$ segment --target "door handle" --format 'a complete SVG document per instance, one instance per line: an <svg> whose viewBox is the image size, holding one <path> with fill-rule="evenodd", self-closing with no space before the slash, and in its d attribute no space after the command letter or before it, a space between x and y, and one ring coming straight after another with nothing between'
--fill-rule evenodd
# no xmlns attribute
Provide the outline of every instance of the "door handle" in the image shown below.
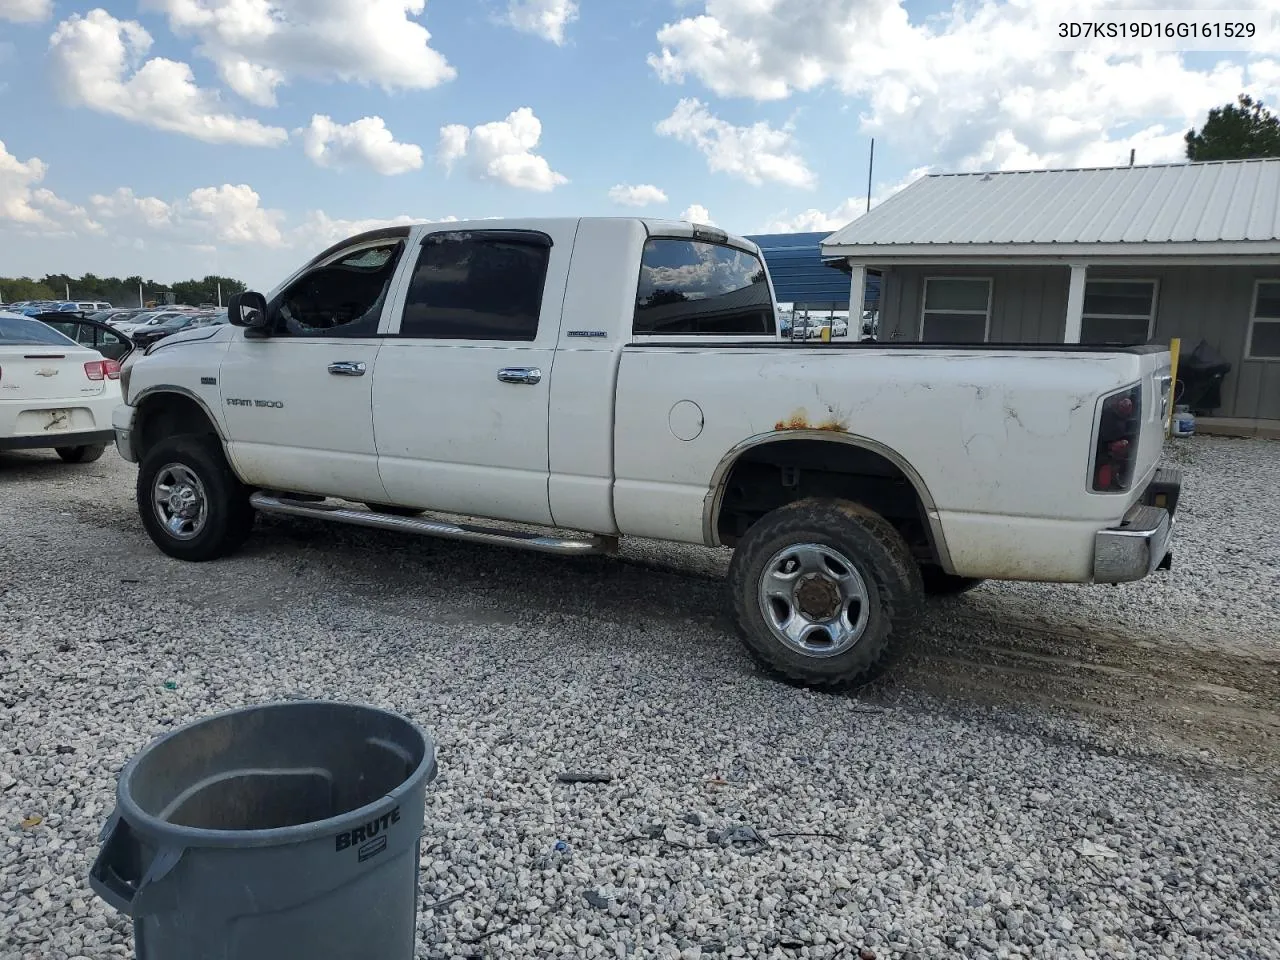
<svg viewBox="0 0 1280 960"><path fill-rule="evenodd" d="M507 383L529 384L530 385L539 383L542 377L541 369L534 367L510 367L500 369L497 374L498 380Z"/></svg>
<svg viewBox="0 0 1280 960"><path fill-rule="evenodd" d="M328 373L341 376L363 376L366 371L366 363L357 361L339 361L328 364Z"/></svg>

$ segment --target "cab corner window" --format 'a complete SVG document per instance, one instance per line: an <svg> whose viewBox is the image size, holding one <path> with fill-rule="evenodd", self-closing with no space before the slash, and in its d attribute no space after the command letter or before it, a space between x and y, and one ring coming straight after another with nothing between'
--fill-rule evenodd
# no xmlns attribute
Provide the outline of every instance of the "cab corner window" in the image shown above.
<svg viewBox="0 0 1280 960"><path fill-rule="evenodd" d="M362 247L305 273L285 289L273 305L278 314L277 332L296 337L368 337L376 334L382 312L404 244L402 240Z"/></svg>
<svg viewBox="0 0 1280 960"><path fill-rule="evenodd" d="M532 231L476 231L428 235L423 244L407 296L399 336L407 338L528 342L536 340L551 246L549 237Z"/></svg>
<svg viewBox="0 0 1280 960"><path fill-rule="evenodd" d="M645 243L638 286L633 329L636 335L774 335L776 328L775 313L762 264L756 255L721 244L679 238L654 238Z"/></svg>

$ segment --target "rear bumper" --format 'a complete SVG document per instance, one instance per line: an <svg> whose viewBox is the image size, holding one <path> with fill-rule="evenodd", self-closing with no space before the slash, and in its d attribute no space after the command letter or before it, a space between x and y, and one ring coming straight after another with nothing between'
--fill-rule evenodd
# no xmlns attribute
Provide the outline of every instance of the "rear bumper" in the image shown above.
<svg viewBox="0 0 1280 960"><path fill-rule="evenodd" d="M37 449L48 449L68 447L100 445L110 445L114 439L114 432L110 430L95 430L93 431L65 432L12 437L0 437L0 450Z"/></svg>
<svg viewBox="0 0 1280 960"><path fill-rule="evenodd" d="M1132 506L1118 526L1099 531L1095 537L1093 581L1097 583L1122 583L1143 579L1159 569L1168 569L1171 564L1171 543L1182 480L1181 471L1170 466L1159 469L1138 502Z"/></svg>

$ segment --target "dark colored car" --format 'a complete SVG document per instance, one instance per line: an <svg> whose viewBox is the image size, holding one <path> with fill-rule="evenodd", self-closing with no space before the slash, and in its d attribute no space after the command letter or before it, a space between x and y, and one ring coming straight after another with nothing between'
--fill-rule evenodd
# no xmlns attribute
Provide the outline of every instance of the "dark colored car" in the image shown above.
<svg viewBox="0 0 1280 960"><path fill-rule="evenodd" d="M173 318L160 324L146 326L133 331L133 342L141 349L182 330L198 328L225 321L225 315L190 314Z"/></svg>
<svg viewBox="0 0 1280 960"><path fill-rule="evenodd" d="M38 314L31 319L38 320L80 344L94 349L107 358L122 362L135 347L126 335L114 329L108 324L74 314L57 312Z"/></svg>

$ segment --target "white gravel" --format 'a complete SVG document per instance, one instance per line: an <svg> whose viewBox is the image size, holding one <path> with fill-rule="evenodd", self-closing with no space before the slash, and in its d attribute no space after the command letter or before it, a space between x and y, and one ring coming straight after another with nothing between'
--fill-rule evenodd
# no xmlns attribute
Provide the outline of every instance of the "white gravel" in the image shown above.
<svg viewBox="0 0 1280 960"><path fill-rule="evenodd" d="M122 764L164 729L228 707L304 694L369 702L414 716L438 738L440 776L429 790L418 957L580 957L942 957L1280 957L1280 806L1266 768L1225 775L1213 755L1188 765L1119 723L1023 703L1013 707L924 692L919 667L894 689L862 698L806 694L757 674L722 622L716 553L637 543L628 562L551 558L287 521L264 522L245 555L214 565L183 565L160 556L142 534L131 505L132 468L113 456L79 469L39 455L0 456L0 938L0 957L30 960L132 956L128 922L92 896L85 878ZM1115 590L993 585L940 607L938 631L955 623L984 623L978 649L1015 643L991 618L1088 625L1096 617L1175 661L1193 644L1228 646L1257 673L1262 715L1280 714L1274 675L1280 656L1275 574L1280 524L1266 494L1280 474L1280 444L1195 438L1181 448L1190 475L1175 576ZM610 784L561 785L554 776L563 770L611 772ZM1169 692L1150 677L1153 702Z"/></svg>

